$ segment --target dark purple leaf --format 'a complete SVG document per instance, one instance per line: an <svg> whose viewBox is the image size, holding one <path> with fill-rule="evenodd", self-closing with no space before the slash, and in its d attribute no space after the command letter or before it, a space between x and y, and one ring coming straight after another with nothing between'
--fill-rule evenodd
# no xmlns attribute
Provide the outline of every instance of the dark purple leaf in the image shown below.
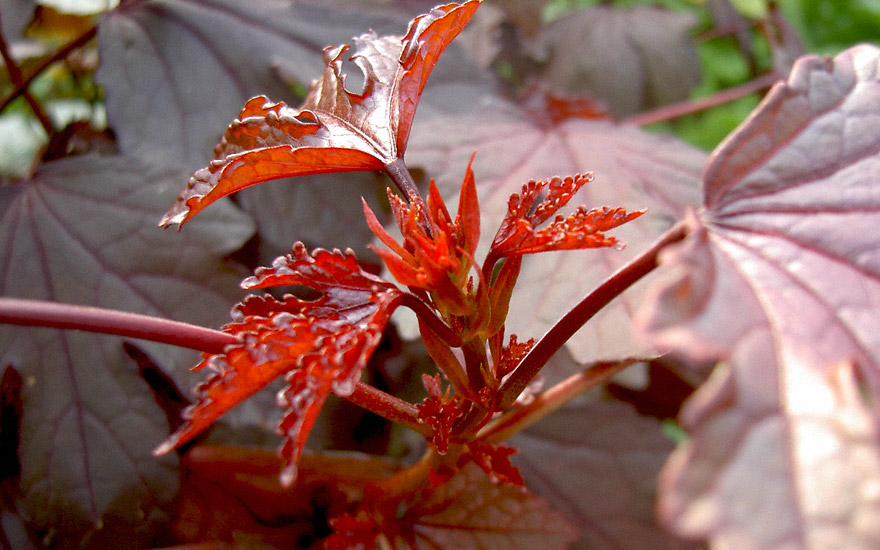
<svg viewBox="0 0 880 550"><path fill-rule="evenodd" d="M597 6L592 8L574 12L543 27L537 41L547 58L544 76L556 89L569 93L590 95L605 103L615 115L622 116L675 101L687 99L689 91L701 81L700 64L691 30L696 21L690 14L673 12L657 7L642 6L624 10L607 6Z"/></svg>
<svg viewBox="0 0 880 550"><path fill-rule="evenodd" d="M698 546L687 544L666 533L656 521L654 508L657 473L673 448L672 442L662 433L658 420L641 416L629 405L590 397L580 399L566 406L512 439L511 443L521 451L513 460L521 471L528 487L549 499L554 507L581 529L581 539L572 549L681 550ZM576 362L558 353L547 367L560 371L577 368Z"/></svg>
<svg viewBox="0 0 880 550"><path fill-rule="evenodd" d="M181 183L180 173L141 164L129 158L90 156L52 162L41 167L32 178L0 189L0 295L94 305L218 326L228 317L229 304L234 301L239 277L221 262L222 256L236 249L251 233L251 225L229 206L218 208L184 236L156 230L155 223ZM162 519L162 507L172 499L177 487L176 457L157 459L150 452L168 433L167 421L117 339L78 332L4 326L0 327L0 364L14 363L24 378L21 456L24 510L39 526L55 528L59 539L91 533L103 522L102 534L121 522L131 531L131 540L149 536ZM195 361L194 353L146 343L142 345L159 363L175 365L182 372Z"/></svg>
<svg viewBox="0 0 880 550"><path fill-rule="evenodd" d="M846 50L834 59L801 58L787 81L777 83L751 117L716 149L704 177L705 207L692 222L693 234L666 257L677 277L658 289L640 321L653 343L701 359L725 360L684 408L681 421L693 438L668 463L662 479L661 514L668 525L683 535L711 538L718 547L761 549L782 548L873 548L880 539L880 448L877 444L876 416L858 393L854 376L862 377L873 396L880 390L880 252L880 229L880 132L880 49L865 45Z"/></svg>

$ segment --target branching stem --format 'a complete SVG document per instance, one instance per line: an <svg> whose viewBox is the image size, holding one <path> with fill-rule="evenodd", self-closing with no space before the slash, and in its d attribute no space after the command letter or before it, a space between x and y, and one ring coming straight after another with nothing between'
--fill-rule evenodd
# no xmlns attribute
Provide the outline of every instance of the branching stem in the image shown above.
<svg viewBox="0 0 880 550"><path fill-rule="evenodd" d="M532 425L560 408L572 399L586 391L608 380L615 374L636 363L650 360L638 358L630 358L620 361L597 362L580 372L566 379L539 395L529 404L513 409L484 427L476 437L492 444L499 444Z"/></svg>
<svg viewBox="0 0 880 550"><path fill-rule="evenodd" d="M93 26L81 35L57 51L42 63L27 77L22 79L13 89L7 97L0 101L0 111L4 110L10 103L25 92L33 81L47 68L53 64L67 57L73 51L83 46L96 36L97 28Z"/></svg>
<svg viewBox="0 0 880 550"><path fill-rule="evenodd" d="M629 124L641 126L673 119L703 111L765 89L781 78L776 72L770 72L755 78L745 83L722 91L702 99L696 100L691 100L664 106L654 110L636 114L620 121L624 124Z"/></svg>
<svg viewBox="0 0 880 550"><path fill-rule="evenodd" d="M238 342L234 336L220 331L172 320L115 310L94 307L34 300L0 297L0 323L19 325L79 330L142 339L213 353L221 353L227 345Z"/></svg>
<svg viewBox="0 0 880 550"><path fill-rule="evenodd" d="M431 438L431 428L426 424L419 422L418 417L418 411L414 405L384 392L370 385L358 382L353 393L345 398L347 400L388 420L413 430L427 439Z"/></svg>
<svg viewBox="0 0 880 550"><path fill-rule="evenodd" d="M553 355L591 318L621 293L657 267L657 261L660 251L667 246L683 239L689 232L687 220L676 224L660 237L652 246L630 262L620 268L610 276L598 287L587 295L557 322L535 345L523 359L500 389L500 402L497 409L504 410L510 407L535 376L546 364Z"/></svg>

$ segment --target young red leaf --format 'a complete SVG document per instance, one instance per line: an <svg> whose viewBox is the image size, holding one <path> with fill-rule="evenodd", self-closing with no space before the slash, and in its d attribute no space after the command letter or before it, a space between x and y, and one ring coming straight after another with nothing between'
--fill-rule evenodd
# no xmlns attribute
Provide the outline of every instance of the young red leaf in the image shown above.
<svg viewBox="0 0 880 550"><path fill-rule="evenodd" d="M490 249L490 258L537 253L546 251L606 247L617 244L615 237L606 237L603 232L623 224L642 215L644 210L628 213L622 208L613 209L606 207L589 210L582 206L566 218L559 216L549 225L541 229L537 227L563 207L582 186L592 180L592 174L578 175L562 178L556 177L538 182L531 181L523 186L521 193L512 195L508 203L508 213L497 233ZM545 187L549 187L546 198L535 207L536 202Z"/></svg>
<svg viewBox="0 0 880 550"><path fill-rule="evenodd" d="M364 92L359 94L345 89L341 61L351 46L330 47L324 50L325 69L322 77L314 81L303 106L298 110L281 103L272 103L262 95L248 101L238 118L229 126L208 167L195 173L174 205L160 222L162 226L183 223L217 199L252 185L280 177L330 172L382 169L403 157L417 105L428 76L445 48L467 23L479 5L481 0L472 0L463 4L446 4L414 19L405 37L381 37L371 32L354 39L354 52L350 58L361 68L365 77Z"/></svg>
<svg viewBox="0 0 880 550"><path fill-rule="evenodd" d="M395 286L362 270L351 252L344 253L319 249L309 254L302 243L296 243L290 255L277 259L271 268L259 268L255 275L241 283L246 288L292 285L303 285L322 293L318 300L306 301L289 295L280 301L270 296L248 298L233 310L234 323L224 327L224 331L236 336L240 342L215 355L208 354L196 368L208 367L213 373L208 380L197 388L198 402L188 409L186 423L156 450L157 455L168 451L191 439L210 425L217 418L285 372L289 387L279 395L279 404L287 410L279 428L285 437L282 453L286 465L281 478L285 484L293 483L296 473L296 464L311 429L324 402L331 392L341 396L350 395L393 312L403 298L403 293Z"/></svg>
<svg viewBox="0 0 880 550"><path fill-rule="evenodd" d="M478 442L472 442L467 444L467 452L462 455L458 462L458 466L462 467L468 462L473 462L482 469L493 483L503 483L519 487L523 486L525 482L518 469L510 462L510 456L518 452L515 447L500 445L494 445Z"/></svg>
<svg viewBox="0 0 880 550"><path fill-rule="evenodd" d="M424 423L431 427L433 434L431 441L440 455L447 454L450 434L454 424L463 414L463 400L458 394L450 395L451 386L447 387L445 393L441 393L441 383L439 374L433 377L423 374L422 379L429 396L417 407L419 414L419 421Z"/></svg>
<svg viewBox="0 0 880 550"><path fill-rule="evenodd" d="M674 266L678 277L657 289L640 319L642 327L656 345L677 350L698 360L726 360L682 410L682 423L692 437L671 459L661 480L660 516L677 532L690 537L707 537L716 545L769 549L794 544L804 547L872 548L880 538L880 499L865 487L880 486L876 416L846 386L834 380L842 363L855 362L865 390L876 396L880 390L880 246L880 195L877 191L880 168L880 101L880 49L865 44L843 52L832 60L806 56L796 63L787 81L777 83L753 114L714 151L704 177L705 206L692 221L692 235L666 255L665 264Z"/></svg>

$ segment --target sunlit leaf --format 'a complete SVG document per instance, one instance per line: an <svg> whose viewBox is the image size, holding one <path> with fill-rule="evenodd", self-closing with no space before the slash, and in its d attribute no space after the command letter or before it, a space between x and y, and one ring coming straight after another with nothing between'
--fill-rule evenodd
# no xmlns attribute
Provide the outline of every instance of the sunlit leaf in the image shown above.
<svg viewBox="0 0 880 550"><path fill-rule="evenodd" d="M276 286L303 285L322 293L316 300L304 300L289 294L279 301L270 295L249 297L233 310L234 322L224 327L224 331L235 336L240 342L227 348L223 354L207 354L196 369L207 368L212 374L197 390L198 402L185 411L186 423L154 452L161 455L187 442L207 428L219 417L282 375L289 385L279 396L279 403L286 411L279 428L284 437L282 452L285 464L281 479L287 486L296 479L296 463L302 452L309 434L326 399L332 393L345 397L351 394L368 360L378 344L392 312L399 304L403 295L395 286L362 270L353 254L319 249L310 254L301 243L296 243L291 254L277 259L271 268L259 268L255 275L242 283L247 288L262 288Z"/></svg>
<svg viewBox="0 0 880 550"><path fill-rule="evenodd" d="M665 521L680 534L710 537L717 545L765 549L787 546L809 549L874 547L880 535L880 500L873 488L880 484L875 418L849 387L853 374L840 375L841 363L854 362L872 395L880 391L880 247L876 236L880 233L880 132L880 51L872 45L849 49L832 60L809 57L799 60L788 80L775 86L750 118L718 147L704 176L705 206L692 221L693 234L666 258L678 276L658 289L641 322L656 345L677 350L696 359L720 359L726 361L686 407L681 418L692 439L670 462L663 477L661 508Z"/></svg>
<svg viewBox="0 0 880 550"><path fill-rule="evenodd" d="M447 3L413 20L406 35L381 37L372 31L354 39L354 51L349 58L363 71L365 79L363 92L347 90L341 64L351 46L328 47L324 51L325 70L321 78L313 81L305 102L299 110L282 103L273 103L264 96L251 98L227 130L222 141L215 149L215 157L208 167L195 173L175 205L166 215L161 224L183 223L213 201L249 186L280 177L332 172L382 169L403 157L418 102L428 77L443 50L465 25L479 5L479 1L473 0L460 5Z"/></svg>

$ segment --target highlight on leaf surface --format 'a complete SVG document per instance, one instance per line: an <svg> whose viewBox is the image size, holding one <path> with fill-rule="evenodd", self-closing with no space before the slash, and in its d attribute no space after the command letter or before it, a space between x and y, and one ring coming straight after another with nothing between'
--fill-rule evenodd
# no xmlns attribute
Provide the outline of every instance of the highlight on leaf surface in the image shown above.
<svg viewBox="0 0 880 550"><path fill-rule="evenodd" d="M222 329L239 340L220 354L204 354L204 359L195 369L207 368L211 373L208 379L196 388L198 402L185 411L186 423L154 452L160 455L187 442L204 430L220 416L283 374L289 386L277 396L279 404L286 411L279 427L284 439L281 453L285 464L281 480L289 486L296 478L296 464L319 412L330 392L345 397L351 394L366 364L379 342L392 313L401 302L403 294L396 286L361 270L353 253L317 249L310 254L302 243L296 243L290 255L276 259L271 268L259 268L255 275L241 283L246 289L290 285L303 285L320 292L319 299L307 301L288 294L279 301L270 295L249 297L233 310L234 322Z"/></svg>
<svg viewBox="0 0 880 550"><path fill-rule="evenodd" d="M665 253L664 264L675 268L676 277L656 287L639 318L641 328L658 348L675 350L699 361L722 359L707 383L684 405L681 424L691 436L687 444L675 451L660 479L660 516L673 531L689 537L707 538L715 545L770 549L805 540L809 548L872 548L880 538L880 497L867 487L880 486L880 468L876 410L868 413L880 390L880 248L877 243L880 232L880 131L880 48L861 44L831 59L809 56L797 60L787 81L777 82L752 115L715 150L704 174L704 207L690 220L692 229L686 240ZM836 376L843 375L853 379L836 388ZM848 390L857 377L860 390Z"/></svg>
<svg viewBox="0 0 880 550"><path fill-rule="evenodd" d="M182 224L214 201L247 187L278 178L310 174L364 170L380 170L403 157L418 102L430 73L445 48L466 25L480 4L480 0L473 0L460 4L446 4L414 19L404 37L380 36L370 32L353 39L354 51L350 58L363 72L365 79L363 93L346 90L342 67L343 57L352 47L347 45L324 49L325 69L321 77L312 82L306 100L299 110L282 103L272 103L264 95L251 99L225 133L209 166L196 172L174 205L161 220L160 225Z"/></svg>

